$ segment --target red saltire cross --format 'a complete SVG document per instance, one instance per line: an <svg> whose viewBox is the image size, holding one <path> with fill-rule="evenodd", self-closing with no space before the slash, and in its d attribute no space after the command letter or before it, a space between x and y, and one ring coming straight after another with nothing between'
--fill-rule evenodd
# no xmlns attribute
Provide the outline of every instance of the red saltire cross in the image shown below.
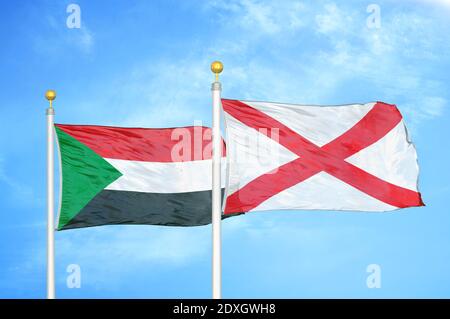
<svg viewBox="0 0 450 319"><path fill-rule="evenodd" d="M224 214L228 214L252 210L266 200L282 191L295 185L323 171L333 176L376 199L393 206L400 208L424 205L420 193L398 186L383 180L369 173L346 161L345 159L375 143L387 134L403 119L395 105L391 105L378 101L374 106L363 118L347 131L328 143L320 147L270 116L240 101L235 100L221 99L224 111L248 126L271 138L269 134L269 129L279 129L279 134L277 142L300 157L256 178L227 197Z"/></svg>

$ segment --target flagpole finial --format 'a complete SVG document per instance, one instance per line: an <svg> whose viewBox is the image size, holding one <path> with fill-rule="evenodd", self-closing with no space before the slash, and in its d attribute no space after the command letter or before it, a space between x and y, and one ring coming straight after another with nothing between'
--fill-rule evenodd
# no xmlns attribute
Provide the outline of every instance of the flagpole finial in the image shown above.
<svg viewBox="0 0 450 319"><path fill-rule="evenodd" d="M215 81L218 82L219 80L219 75L223 70L223 66L222 62L218 61L213 61L211 65L211 70L215 75Z"/></svg>
<svg viewBox="0 0 450 319"><path fill-rule="evenodd" d="M56 91L54 90L47 90L45 94L45 98L49 101L50 105L50 108L52 108L52 103L54 99L55 101L56 97Z"/></svg>

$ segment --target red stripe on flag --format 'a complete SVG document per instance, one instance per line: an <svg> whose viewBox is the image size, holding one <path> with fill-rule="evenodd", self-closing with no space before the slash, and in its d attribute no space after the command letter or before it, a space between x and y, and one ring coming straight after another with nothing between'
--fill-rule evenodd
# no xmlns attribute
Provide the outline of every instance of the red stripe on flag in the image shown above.
<svg viewBox="0 0 450 319"><path fill-rule="evenodd" d="M392 130L402 119L401 114L395 106L379 102L362 119L346 132L334 140L321 147L316 145L268 115L240 101L222 99L223 110L248 126L262 133L269 132L273 128L279 128L278 143L301 157L281 166L269 174L264 174L258 177L227 197L225 209L225 214L247 211L255 208L266 200L282 191L299 183L320 172L324 171L363 192L390 205L401 208L413 206L424 206L420 193L387 182L345 161L345 159L376 142ZM266 136L273 137L267 133Z"/></svg>
<svg viewBox="0 0 450 319"><path fill-rule="evenodd" d="M178 162L211 159L211 129L206 127L196 126L173 128L152 129L146 128L131 128L85 125L77 125L55 124L55 126L87 146L99 155L105 158L137 161L158 162ZM222 139L223 151L223 156L225 156L225 144Z"/></svg>

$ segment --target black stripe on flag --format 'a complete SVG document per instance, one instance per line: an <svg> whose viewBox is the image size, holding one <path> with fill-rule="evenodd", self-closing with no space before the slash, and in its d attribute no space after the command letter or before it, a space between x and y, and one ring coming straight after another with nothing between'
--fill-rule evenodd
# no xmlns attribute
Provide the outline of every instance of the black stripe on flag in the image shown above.
<svg viewBox="0 0 450 319"><path fill-rule="evenodd" d="M127 191L107 190L103 190L98 194L66 225L61 229L70 229L106 225L131 224L140 224L174 226L197 226L211 224L211 191L203 191L183 193L147 193ZM222 197L225 191L222 188Z"/></svg>

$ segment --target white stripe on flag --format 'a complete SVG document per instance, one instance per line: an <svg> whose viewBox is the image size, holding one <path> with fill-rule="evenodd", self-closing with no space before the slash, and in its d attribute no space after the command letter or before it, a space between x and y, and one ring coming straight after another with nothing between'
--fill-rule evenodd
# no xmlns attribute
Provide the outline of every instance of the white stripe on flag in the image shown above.
<svg viewBox="0 0 450 319"><path fill-rule="evenodd" d="M179 193L201 191L211 190L212 186L212 165L211 160L206 160L182 162L150 162L109 159L105 158L108 162L124 175L106 187L109 190L132 191L136 192L159 193ZM222 173L225 176L226 163L223 157ZM225 178L222 181L222 188L225 184Z"/></svg>

